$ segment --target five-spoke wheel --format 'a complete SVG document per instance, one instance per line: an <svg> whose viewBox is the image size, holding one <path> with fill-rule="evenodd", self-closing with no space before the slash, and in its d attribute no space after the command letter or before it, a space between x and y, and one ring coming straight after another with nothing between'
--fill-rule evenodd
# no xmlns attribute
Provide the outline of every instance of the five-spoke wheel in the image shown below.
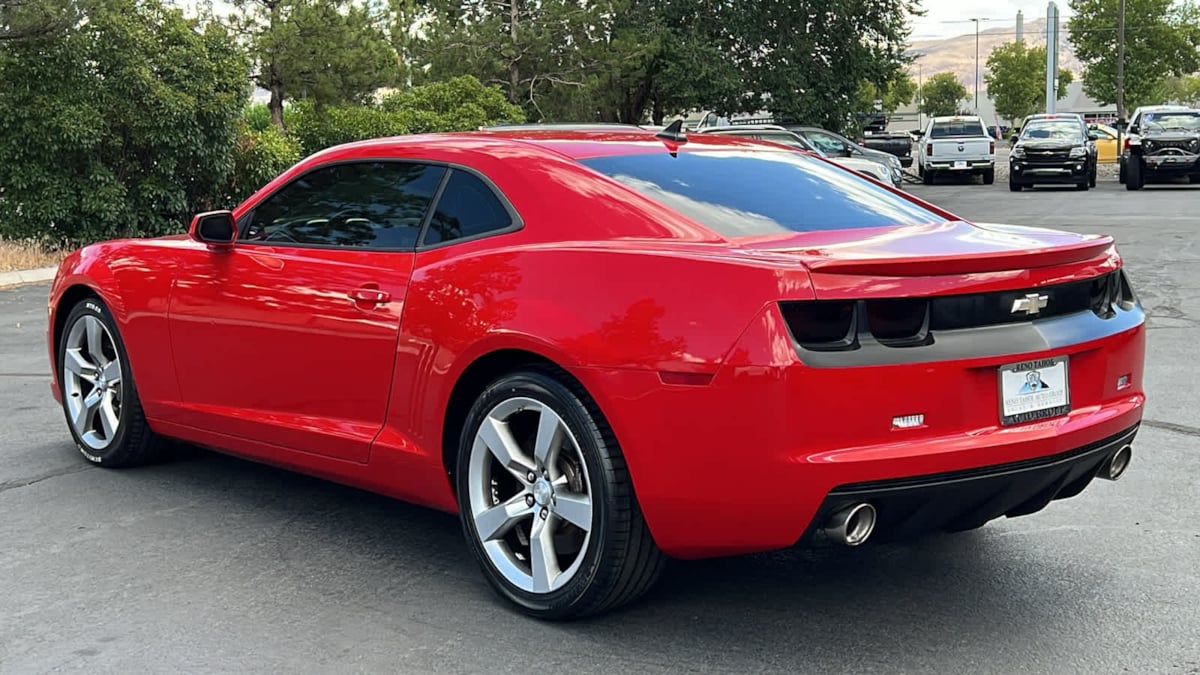
<svg viewBox="0 0 1200 675"><path fill-rule="evenodd" d="M614 607L636 598L651 586L661 571L664 559L652 540L636 502L623 457L610 428L581 387L561 373L530 370L501 377L479 395L464 425L456 471L458 501L467 540L496 592L530 614L544 618L575 618Z"/></svg>
<svg viewBox="0 0 1200 675"><path fill-rule="evenodd" d="M110 467L131 466L155 459L166 442L150 430L145 420L132 378L125 349L116 325L104 304L97 299L87 299L70 308L58 344L58 370L63 408L69 428L82 454L91 462Z"/></svg>

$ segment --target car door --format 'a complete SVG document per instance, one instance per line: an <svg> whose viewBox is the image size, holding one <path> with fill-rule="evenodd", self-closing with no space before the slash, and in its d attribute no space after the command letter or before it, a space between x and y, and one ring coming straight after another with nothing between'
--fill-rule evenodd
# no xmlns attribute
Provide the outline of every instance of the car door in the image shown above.
<svg viewBox="0 0 1200 675"><path fill-rule="evenodd" d="M211 251L198 246L178 272L170 301L170 332L181 401L180 423L303 452L366 463L370 446L385 420L403 305L412 271L417 240L434 194L448 171L443 167L410 162L352 162L323 166L302 174L240 216L238 237L231 250Z"/></svg>

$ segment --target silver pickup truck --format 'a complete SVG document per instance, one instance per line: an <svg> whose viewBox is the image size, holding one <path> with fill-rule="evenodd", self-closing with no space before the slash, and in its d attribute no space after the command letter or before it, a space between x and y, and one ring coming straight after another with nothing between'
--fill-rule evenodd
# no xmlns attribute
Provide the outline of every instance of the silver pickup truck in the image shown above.
<svg viewBox="0 0 1200 675"><path fill-rule="evenodd" d="M933 117L926 128L920 143L918 170L925 184L932 184L938 175L961 174L980 175L984 184L994 184L995 139L990 136L981 118L974 116Z"/></svg>

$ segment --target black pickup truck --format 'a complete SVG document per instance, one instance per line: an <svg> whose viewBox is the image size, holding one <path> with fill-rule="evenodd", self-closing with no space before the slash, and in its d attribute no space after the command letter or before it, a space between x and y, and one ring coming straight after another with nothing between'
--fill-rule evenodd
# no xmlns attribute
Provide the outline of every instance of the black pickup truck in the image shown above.
<svg viewBox="0 0 1200 675"><path fill-rule="evenodd" d="M888 153L898 157L904 167L909 167L913 164L912 151L913 142L911 135L907 132L888 132L886 128L888 123L887 117L882 114L867 115L861 120L863 133L858 143L868 148Z"/></svg>

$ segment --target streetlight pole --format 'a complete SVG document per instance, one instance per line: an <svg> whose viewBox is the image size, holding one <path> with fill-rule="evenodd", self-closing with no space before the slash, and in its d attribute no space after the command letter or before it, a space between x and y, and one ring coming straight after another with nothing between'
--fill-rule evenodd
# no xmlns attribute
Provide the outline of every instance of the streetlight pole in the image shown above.
<svg viewBox="0 0 1200 675"><path fill-rule="evenodd" d="M987 21L990 19L984 18L972 18L968 20L975 24L975 67L974 90L974 111L977 115L979 112L979 29L981 21Z"/></svg>
<svg viewBox="0 0 1200 675"><path fill-rule="evenodd" d="M1125 35L1125 14L1126 0L1119 0L1118 19L1118 49L1116 79L1116 99L1118 119L1123 120L1125 116L1124 87Z"/></svg>

